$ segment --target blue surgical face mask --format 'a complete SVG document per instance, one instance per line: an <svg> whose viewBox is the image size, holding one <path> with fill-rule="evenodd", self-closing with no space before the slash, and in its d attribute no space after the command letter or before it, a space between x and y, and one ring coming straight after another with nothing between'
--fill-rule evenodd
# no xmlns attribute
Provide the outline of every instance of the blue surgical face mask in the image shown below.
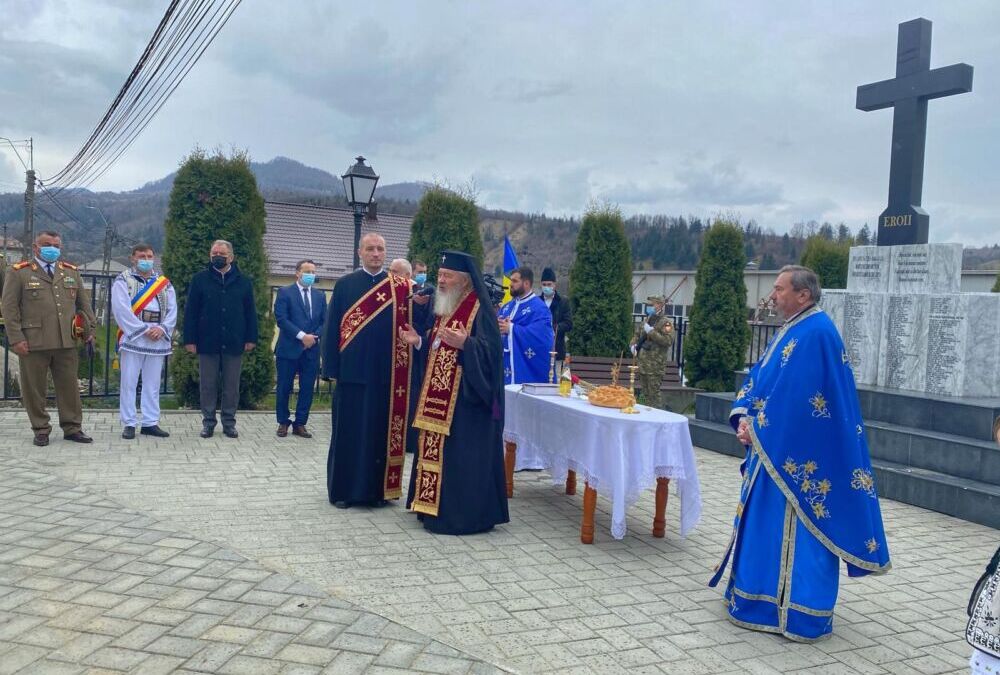
<svg viewBox="0 0 1000 675"><path fill-rule="evenodd" d="M146 273L152 271L154 266L154 261L146 259L139 259L136 263L136 267L138 271Z"/></svg>
<svg viewBox="0 0 1000 675"><path fill-rule="evenodd" d="M651 316L655 314L655 307L648 307L647 306L646 311L647 316Z"/></svg>
<svg viewBox="0 0 1000 675"><path fill-rule="evenodd" d="M544 286L543 285L542 290L543 295L548 296L552 296L556 290L552 287Z"/></svg>
<svg viewBox="0 0 1000 675"><path fill-rule="evenodd" d="M314 284L316 277L315 273L302 273L300 281L303 286L310 286Z"/></svg>
<svg viewBox="0 0 1000 675"><path fill-rule="evenodd" d="M417 273L414 278L415 282L418 284L422 284L426 283L427 279L426 273Z"/></svg>
<svg viewBox="0 0 1000 675"><path fill-rule="evenodd" d="M61 255L61 251L59 247L51 246L42 246L40 249L40 257L45 261L49 263L53 263L57 261Z"/></svg>

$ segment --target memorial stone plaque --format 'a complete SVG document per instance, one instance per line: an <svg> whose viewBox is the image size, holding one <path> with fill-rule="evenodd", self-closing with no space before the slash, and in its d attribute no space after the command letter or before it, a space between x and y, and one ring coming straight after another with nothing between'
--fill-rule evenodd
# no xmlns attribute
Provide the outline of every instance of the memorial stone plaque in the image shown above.
<svg viewBox="0 0 1000 675"><path fill-rule="evenodd" d="M960 292L962 257L962 244L918 244L891 247L891 258L889 280L889 293L900 294L956 293Z"/></svg>
<svg viewBox="0 0 1000 675"><path fill-rule="evenodd" d="M880 345L883 322L884 306L887 295L876 293L846 293L843 305L843 319L840 327L846 350L857 384L873 385L877 383L880 363Z"/></svg>
<svg viewBox="0 0 1000 675"><path fill-rule="evenodd" d="M967 372L967 363L965 358L967 331L969 323L967 298L959 294L928 295L927 344L926 350L925 391L931 393L952 396L960 395Z"/></svg>
<svg viewBox="0 0 1000 675"><path fill-rule="evenodd" d="M966 303L968 320L964 358L965 362L965 376L960 396L1000 396L1000 294L992 293L967 293L962 296Z"/></svg>
<svg viewBox="0 0 1000 675"><path fill-rule="evenodd" d="M853 292L889 292L889 274L892 249L888 247L868 246L859 246L850 248L847 290Z"/></svg>
<svg viewBox="0 0 1000 675"><path fill-rule="evenodd" d="M828 316L837 328L843 340L844 332L844 309L847 295L847 291L842 289L822 289L819 305Z"/></svg>
<svg viewBox="0 0 1000 675"><path fill-rule="evenodd" d="M885 296L885 304L877 383L883 387L920 391L925 390L927 359L927 333L928 295L890 294Z"/></svg>

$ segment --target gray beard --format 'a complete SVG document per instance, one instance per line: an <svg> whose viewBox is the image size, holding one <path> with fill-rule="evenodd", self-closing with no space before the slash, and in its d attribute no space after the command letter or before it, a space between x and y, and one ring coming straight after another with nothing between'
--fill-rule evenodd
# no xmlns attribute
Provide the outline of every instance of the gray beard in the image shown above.
<svg viewBox="0 0 1000 675"><path fill-rule="evenodd" d="M434 305L434 312L436 316L447 317L452 315L465 294L465 289L453 289L447 292L438 289L435 294Z"/></svg>

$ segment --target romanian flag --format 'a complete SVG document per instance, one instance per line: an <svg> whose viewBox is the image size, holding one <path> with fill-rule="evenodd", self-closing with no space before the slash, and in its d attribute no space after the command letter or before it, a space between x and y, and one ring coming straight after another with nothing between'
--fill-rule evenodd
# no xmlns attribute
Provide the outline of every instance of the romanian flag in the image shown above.
<svg viewBox="0 0 1000 675"><path fill-rule="evenodd" d="M504 240L503 273L504 303L509 302L512 298L510 292L510 275L515 269L519 267L516 254L506 234Z"/></svg>

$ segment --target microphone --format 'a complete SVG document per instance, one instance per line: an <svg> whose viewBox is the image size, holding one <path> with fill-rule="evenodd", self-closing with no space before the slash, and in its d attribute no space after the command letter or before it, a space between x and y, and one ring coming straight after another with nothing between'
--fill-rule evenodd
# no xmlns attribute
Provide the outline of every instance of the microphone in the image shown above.
<svg viewBox="0 0 1000 675"><path fill-rule="evenodd" d="M431 295L435 292L434 287L428 286L420 290L415 293L411 293L409 297L420 296L424 296Z"/></svg>

